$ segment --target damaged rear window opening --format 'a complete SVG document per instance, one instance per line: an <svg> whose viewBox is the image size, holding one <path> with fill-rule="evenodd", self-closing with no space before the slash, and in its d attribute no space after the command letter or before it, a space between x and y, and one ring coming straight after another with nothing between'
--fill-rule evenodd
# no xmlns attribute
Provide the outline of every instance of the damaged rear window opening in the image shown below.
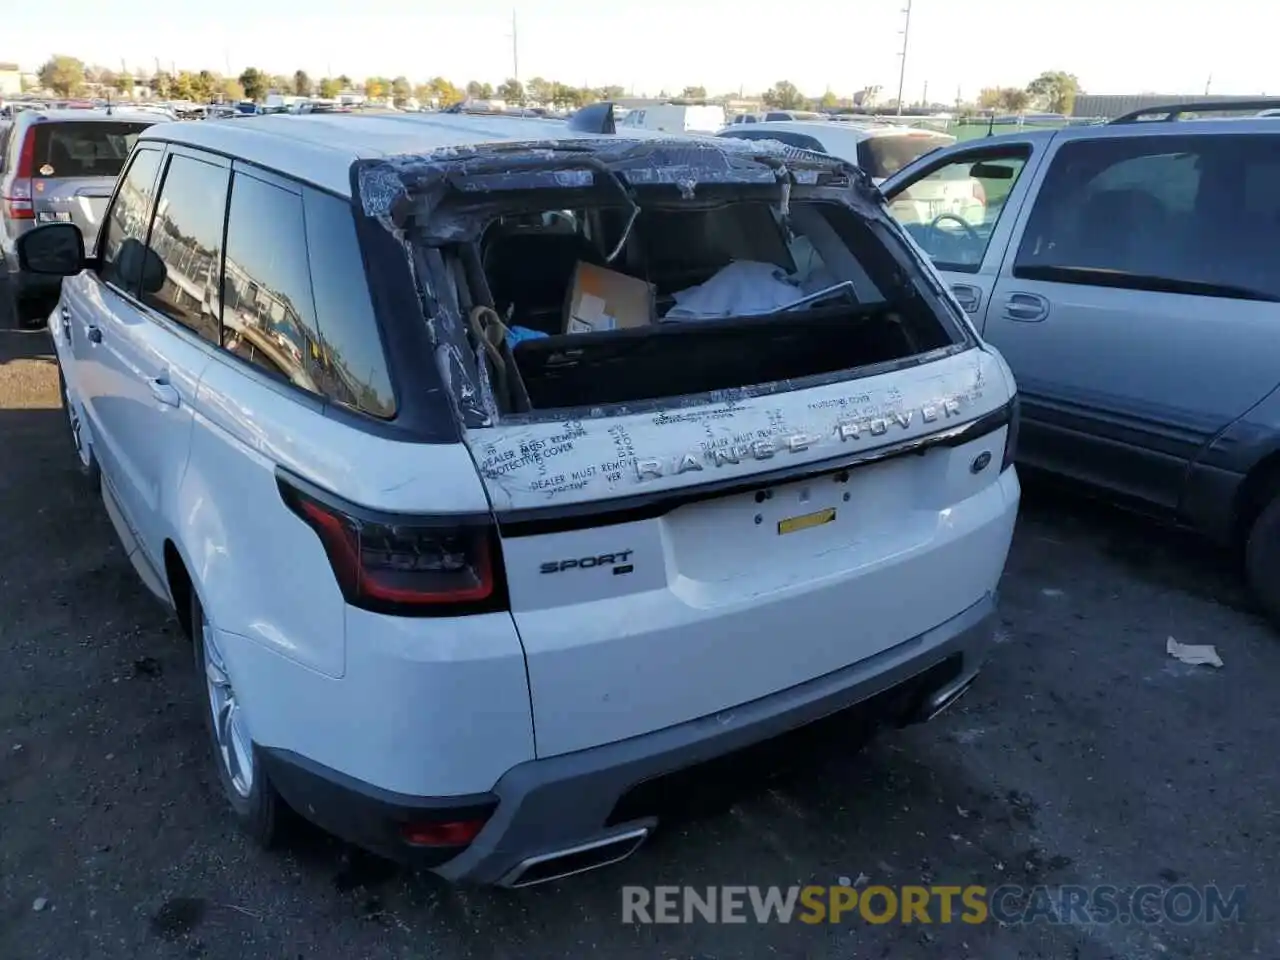
<svg viewBox="0 0 1280 960"><path fill-rule="evenodd" d="M693 402L719 402L865 375L969 347L972 338L962 317L892 222L864 174L832 158L798 151L760 152L760 143L737 145L612 140L602 146L576 141L513 150L510 146L383 163L358 178L366 208L399 233L409 250L442 375L467 428L586 409L596 415Z"/></svg>

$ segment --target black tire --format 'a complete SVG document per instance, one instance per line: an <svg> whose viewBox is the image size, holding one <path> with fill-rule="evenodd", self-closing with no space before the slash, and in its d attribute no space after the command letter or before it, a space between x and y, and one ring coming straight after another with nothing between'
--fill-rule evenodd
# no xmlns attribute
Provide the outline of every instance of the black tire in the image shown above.
<svg viewBox="0 0 1280 960"><path fill-rule="evenodd" d="M48 313L52 308L45 301L34 298L28 298L16 297L14 305L15 320L17 328L23 330L33 330L42 328L47 325Z"/></svg>
<svg viewBox="0 0 1280 960"><path fill-rule="evenodd" d="M1255 600L1274 625L1280 628L1280 493L1277 493L1253 523L1248 535L1245 552L1246 575Z"/></svg>
<svg viewBox="0 0 1280 960"><path fill-rule="evenodd" d="M80 445L81 440L76 433L83 428L79 424L79 413L73 410L67 389L65 377L60 366L58 371L60 394L67 420L68 437L71 443L75 467L90 488L96 490L100 483L100 468L90 441L87 445L87 451L82 453Z"/></svg>
<svg viewBox="0 0 1280 960"><path fill-rule="evenodd" d="M282 800L271 783L262 763L259 748L250 741L248 747L253 769L252 781L247 793L236 783L223 750L214 719L214 696L206 661L206 621L201 603L195 591L190 590L191 636L199 682L206 730L209 735L212 758L221 788L239 828L259 846L268 849L277 846L282 837L286 811Z"/></svg>

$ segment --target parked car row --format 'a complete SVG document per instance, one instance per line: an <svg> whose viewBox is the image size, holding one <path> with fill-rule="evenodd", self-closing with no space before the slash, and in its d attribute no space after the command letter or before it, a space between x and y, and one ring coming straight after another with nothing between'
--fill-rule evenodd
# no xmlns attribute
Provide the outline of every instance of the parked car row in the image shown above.
<svg viewBox="0 0 1280 960"><path fill-rule="evenodd" d="M615 125L611 109L591 107L567 122L488 116L262 116L222 124L150 123L80 157L115 159L122 173L94 216L27 217L13 257L24 275L58 285L49 318L74 452L146 586L173 609L193 643L219 779L236 819L259 842L271 843L286 804L352 842L457 879L524 887L624 859L657 827L684 779L852 712L891 725L928 719L969 689L993 642L996 594L1020 499L1016 460L1155 507L1243 550L1260 603L1280 620L1280 377L1274 355L1280 287L1267 259L1280 226L1279 127L1268 119L1130 122L949 143L919 132L787 120L697 137ZM57 179L51 146L53 116L24 130L17 163L32 183ZM5 194L36 209L49 185Z"/></svg>

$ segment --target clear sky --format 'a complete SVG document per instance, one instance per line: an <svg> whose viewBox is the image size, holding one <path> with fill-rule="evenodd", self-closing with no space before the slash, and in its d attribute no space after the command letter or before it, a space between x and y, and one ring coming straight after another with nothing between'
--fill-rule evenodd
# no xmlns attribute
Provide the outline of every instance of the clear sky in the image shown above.
<svg viewBox="0 0 1280 960"><path fill-rule="evenodd" d="M896 95L904 0L735 0L648 0L613 4L604 0L422 0L381 4L358 0L221 0L215 3L63 0L56 4L12 3L0 19L0 57L31 69L56 52L113 68L163 65L236 74L249 65L279 73L405 76L416 82L440 74L460 84L472 79L496 83L512 74L512 7L518 14L519 74L595 86L616 82L639 93L678 92L686 85L704 84L710 93L760 90L787 78L812 95L829 88L842 96L873 83ZM1044 69L1075 72L1087 92L1200 93L1211 75L1213 93L1280 94L1280 3L1275 0L1215 0L1210 4L1141 0L913 0L905 99L919 100L927 82L931 101L974 97L983 86L1023 85Z"/></svg>

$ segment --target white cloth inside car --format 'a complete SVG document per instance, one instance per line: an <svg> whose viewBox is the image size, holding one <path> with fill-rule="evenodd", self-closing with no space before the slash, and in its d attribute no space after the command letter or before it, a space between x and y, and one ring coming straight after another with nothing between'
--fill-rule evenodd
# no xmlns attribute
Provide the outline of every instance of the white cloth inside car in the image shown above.
<svg viewBox="0 0 1280 960"><path fill-rule="evenodd" d="M777 264L753 261L734 261L721 269L707 281L674 294L676 304L663 316L665 321L694 320L767 314L793 303L804 295L803 289Z"/></svg>

